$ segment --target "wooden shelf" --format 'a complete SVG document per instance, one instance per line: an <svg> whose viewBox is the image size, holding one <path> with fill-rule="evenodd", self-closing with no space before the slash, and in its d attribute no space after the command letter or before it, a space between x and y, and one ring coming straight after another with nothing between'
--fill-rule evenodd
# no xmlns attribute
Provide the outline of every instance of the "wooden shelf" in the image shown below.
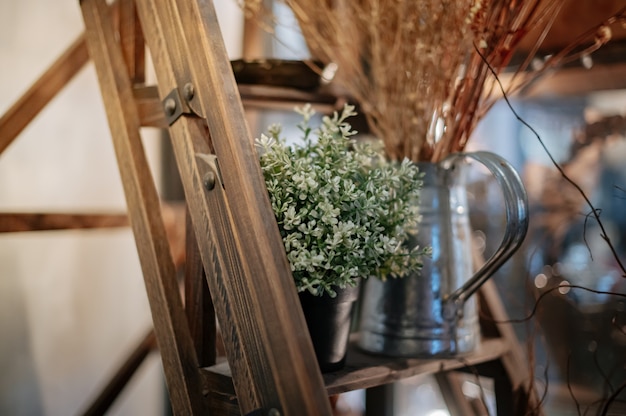
<svg viewBox="0 0 626 416"><path fill-rule="evenodd" d="M364 352L356 346L355 335L351 341L346 366L341 370L336 372L323 374L328 395L332 395L379 386L414 376L432 374L443 371L458 369L495 360L504 355L509 349L508 344L501 338L483 340L477 350L473 353L452 358L436 359L398 358L374 355ZM202 369L205 385L208 390L215 391L222 395L229 396L231 400L235 400L235 394L232 382L232 376L228 362L224 361L213 366Z"/></svg>
<svg viewBox="0 0 626 416"><path fill-rule="evenodd" d="M352 343L345 368L340 371L323 375L327 389L329 395L373 387L389 383L417 375L433 374L442 371L452 370L494 360L503 355L507 349L506 343L501 339L484 340L474 353L450 358L438 359L398 358L374 355L363 352Z"/></svg>
<svg viewBox="0 0 626 416"><path fill-rule="evenodd" d="M329 86L323 86L314 90L307 91L294 88L264 85L239 84L238 87L242 102L247 110L255 109L292 111L294 106L310 103L320 112L331 112L341 107L342 97L339 91L335 91ZM158 91L156 86L141 86L134 88L133 93L142 126L147 127L167 128L168 124L164 114Z"/></svg>
<svg viewBox="0 0 626 416"><path fill-rule="evenodd" d="M263 85L239 84L238 86L244 106L248 109L261 109L292 110L295 105L301 105L309 103L315 106L321 111L329 112L337 109L340 96L336 91L332 91L329 87L321 87L312 91L306 91L293 88Z"/></svg>

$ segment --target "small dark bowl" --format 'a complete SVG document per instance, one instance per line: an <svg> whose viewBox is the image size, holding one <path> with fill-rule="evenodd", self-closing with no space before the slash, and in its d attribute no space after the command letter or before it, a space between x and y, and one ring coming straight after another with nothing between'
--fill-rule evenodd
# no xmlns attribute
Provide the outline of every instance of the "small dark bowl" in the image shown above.
<svg viewBox="0 0 626 416"><path fill-rule="evenodd" d="M243 84L262 85L293 88L304 90L313 90L320 87L321 77L313 68L317 67L320 71L324 68L322 62L312 61L308 62L292 60L268 59L257 59L255 60L235 60L231 62L235 78L238 84Z"/></svg>

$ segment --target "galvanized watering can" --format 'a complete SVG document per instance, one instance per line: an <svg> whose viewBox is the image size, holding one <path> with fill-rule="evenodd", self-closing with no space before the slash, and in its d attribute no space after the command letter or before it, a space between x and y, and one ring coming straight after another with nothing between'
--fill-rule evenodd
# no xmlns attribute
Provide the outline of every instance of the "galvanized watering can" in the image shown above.
<svg viewBox="0 0 626 416"><path fill-rule="evenodd" d="M453 154L439 163L419 162L418 166L425 176L419 203L422 220L412 243L432 247L432 257L424 259L424 266L420 273L415 273L400 279L381 280L373 278L365 280L361 309L359 346L368 352L399 357L449 356L474 350L480 338L477 307L473 295L485 281L491 277L520 246L528 229L528 206L526 192L518 175L511 165L499 156L488 152ZM479 162L492 173L503 192L506 215L506 228L500 246L478 271L474 273L466 188L463 178L467 157Z"/></svg>

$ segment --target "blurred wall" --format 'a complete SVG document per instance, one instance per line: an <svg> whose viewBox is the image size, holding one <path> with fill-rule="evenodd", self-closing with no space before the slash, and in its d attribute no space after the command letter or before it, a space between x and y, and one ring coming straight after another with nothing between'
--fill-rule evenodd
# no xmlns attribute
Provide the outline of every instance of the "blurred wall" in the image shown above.
<svg viewBox="0 0 626 416"><path fill-rule="evenodd" d="M106 230L0 234L0 415L67 415L79 413L151 327L151 319L133 236L129 228ZM89 63L0 157L0 211L81 212L124 211L125 203L110 136L93 66ZM0 114L4 113L45 69L56 59L84 29L78 1L23 0L18 2L2 0L0 4ZM110 411L116 415L158 415L164 412L164 384L159 356L154 353ZM241 43L241 19L236 2L219 2L218 12L230 55L238 56ZM152 135L147 150L158 184L159 133L148 129L143 137Z"/></svg>

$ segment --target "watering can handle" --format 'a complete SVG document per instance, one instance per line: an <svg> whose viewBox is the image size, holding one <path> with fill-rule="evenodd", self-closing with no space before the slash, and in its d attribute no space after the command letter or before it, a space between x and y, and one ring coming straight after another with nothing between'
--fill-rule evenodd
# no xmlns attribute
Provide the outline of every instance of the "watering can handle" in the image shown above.
<svg viewBox="0 0 626 416"><path fill-rule="evenodd" d="M475 152L454 154L445 159L442 163L446 169L452 168L454 164L466 158L474 159L486 167L494 176L502 189L503 193L506 211L506 227L503 238L499 247L477 272L461 287L448 296L446 308L448 309L447 316L451 313L455 315L462 313L464 302L472 295L503 265L520 246L524 239L528 228L528 204L526 192L522 182L518 174L508 162L494 153L482 151Z"/></svg>

